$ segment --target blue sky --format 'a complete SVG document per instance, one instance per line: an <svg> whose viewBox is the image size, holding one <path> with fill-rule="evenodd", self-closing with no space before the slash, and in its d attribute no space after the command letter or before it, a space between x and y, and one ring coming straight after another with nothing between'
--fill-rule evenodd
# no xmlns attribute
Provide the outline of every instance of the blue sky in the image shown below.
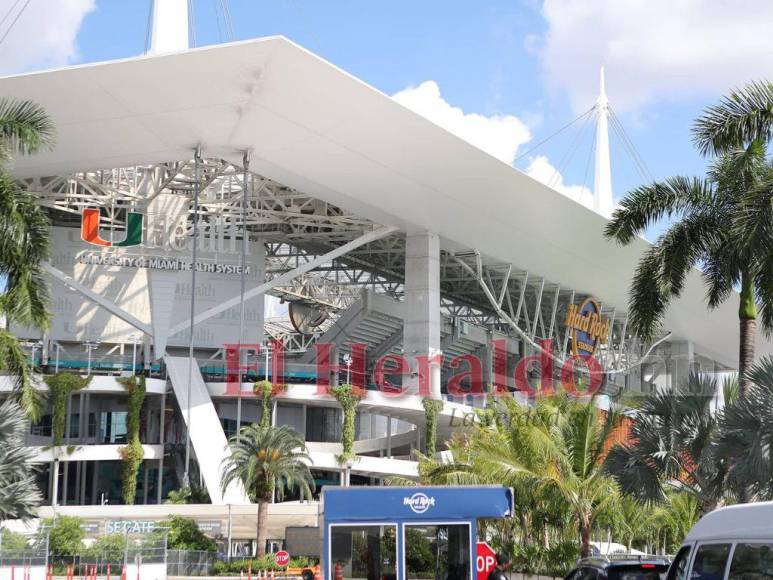
<svg viewBox="0 0 773 580"><path fill-rule="evenodd" d="M606 65L609 100L653 176L702 173L705 163L691 147L689 129L693 118L724 91L749 79L773 76L773 41L768 30L773 18L773 1L747 0L745 13L739 15L730 0L495 0L475 2L455 0L229 0L236 40L282 34L390 95L433 81L420 92L402 93L407 105L423 97L425 107L440 107L453 124L455 118L473 132L482 127L478 140L502 151L509 162L592 105L597 91L599 65ZM4 73L141 55L145 47L149 0L32 0L0 49L0 70ZM535 155L545 155L542 178L557 166L564 186L592 186L593 170L587 170L592 141L589 131L567 163L562 163L579 131L576 126L515 165L536 175ZM220 0L194 0L197 45L227 41L219 10ZM617 197L643 181L615 133L611 135L614 191ZM0 17L13 7L15 0L0 0Z"/></svg>

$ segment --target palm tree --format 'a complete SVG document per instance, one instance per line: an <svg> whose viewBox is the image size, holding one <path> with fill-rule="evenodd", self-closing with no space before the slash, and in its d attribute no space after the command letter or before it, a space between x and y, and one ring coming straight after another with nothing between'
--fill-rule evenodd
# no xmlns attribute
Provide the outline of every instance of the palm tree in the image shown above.
<svg viewBox="0 0 773 580"><path fill-rule="evenodd" d="M45 214L29 193L25 192L15 183L4 169L0 166L0 276L5 277L5 287L0 297L0 313L5 316L6 325L12 323L46 329L49 323L47 286L41 264L48 256L49 223ZM53 146L55 133L52 122L43 109L33 102L0 99L0 163L9 161L13 154L26 155ZM4 328L0 333L0 369L15 377L16 397L33 421L40 416L40 400L32 386L30 373L24 353L12 335Z"/></svg>
<svg viewBox="0 0 773 580"><path fill-rule="evenodd" d="M534 530L544 529L546 514L543 508L553 502L563 504L579 533L581 554L587 556L591 553L590 538L595 518L617 500L616 482L602 470L605 446L618 422L616 413L603 414L593 403L580 402L564 397L540 400L534 409L522 407L512 400L503 401L505 417L492 426L478 425L470 436L469 445L460 463L441 465L427 475L448 483L465 483L482 482L503 484L515 488L518 498L539 497L543 505L535 505L532 511L520 514L522 518L530 517L532 521L524 523Z"/></svg>
<svg viewBox="0 0 773 580"><path fill-rule="evenodd" d="M629 244L650 225L664 218L676 218L645 254L637 266L629 296L629 326L642 339L651 340L657 331L671 299L679 296L692 269L699 266L707 291L708 308L716 308L733 294L736 287L740 288L739 316L740 326L739 371L741 397L745 388L744 371L753 363L757 313L760 308L762 328L767 333L773 331L773 276L766 268L767 255L749 243L748 231L733 226L746 212L746 197L773 177L773 169L767 159L765 145L760 141L753 141L748 147L723 154L713 162L705 179L678 177L640 187L628 193L606 227L605 235L624 245Z"/></svg>
<svg viewBox="0 0 773 580"><path fill-rule="evenodd" d="M36 470L31 462L33 453L24 444L27 417L19 405L8 399L0 407L0 520L35 517L37 508L41 502L41 497L36 484Z"/></svg>
<svg viewBox="0 0 773 580"><path fill-rule="evenodd" d="M622 492L640 501L653 503L666 501L668 490L681 490L697 499L704 514L713 509L724 499L727 468L717 451L715 443L717 416L711 410L712 396L717 390L717 379L703 375L691 374L684 389L670 389L653 393L642 400L631 429L629 442L616 444L605 459L604 470L615 478Z"/></svg>
<svg viewBox="0 0 773 580"><path fill-rule="evenodd" d="M773 446L773 357L765 357L749 370L747 376L749 383L745 398L736 400L725 406L720 423L718 437L718 453L724 457L728 458L730 478L741 488L748 492L749 497L759 500L773 500L773 466L770 455L770 450Z"/></svg>
<svg viewBox="0 0 773 580"><path fill-rule="evenodd" d="M254 425L248 425L241 429L239 438L233 436L229 442L230 455L224 459L221 485L224 492L233 482L242 482L252 501L258 502L257 531L257 556L264 556L267 534L267 508L275 491L279 499L283 498L285 489L298 489L302 499L311 499L314 484L309 467L311 461L303 437L295 431L286 426L264 428Z"/></svg>

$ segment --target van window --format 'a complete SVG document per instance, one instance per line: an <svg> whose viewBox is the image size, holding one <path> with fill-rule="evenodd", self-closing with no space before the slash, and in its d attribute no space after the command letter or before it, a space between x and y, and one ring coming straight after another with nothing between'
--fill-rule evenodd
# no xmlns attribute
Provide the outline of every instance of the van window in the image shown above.
<svg viewBox="0 0 773 580"><path fill-rule="evenodd" d="M686 580L687 567L691 550L691 546L685 546L680 549L675 558L668 571L667 580Z"/></svg>
<svg viewBox="0 0 773 580"><path fill-rule="evenodd" d="M691 580L723 580L725 569L730 549L730 544L703 544L698 547L694 560L691 572Z"/></svg>
<svg viewBox="0 0 773 580"><path fill-rule="evenodd" d="M773 544L762 544L740 543L736 545L732 560L729 575L729 580L769 580L773 579Z"/></svg>

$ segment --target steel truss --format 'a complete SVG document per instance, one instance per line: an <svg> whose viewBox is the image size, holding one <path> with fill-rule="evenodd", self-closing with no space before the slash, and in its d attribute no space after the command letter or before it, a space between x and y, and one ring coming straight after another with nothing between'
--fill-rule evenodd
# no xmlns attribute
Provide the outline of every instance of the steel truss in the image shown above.
<svg viewBox="0 0 773 580"><path fill-rule="evenodd" d="M253 241L265 243L268 280L296 268L380 226L374 222L259 175L247 172L247 196L243 196L245 168L220 159L201 159L199 167L200 184L199 221L203 229L226 226L240 239L245 230ZM511 265L488 262L474 250L455 254L440 252L441 308L446 315L521 339L526 344L551 339L556 357L567 358L571 342L564 321L569 304L581 302L588 295L578 290L564 287ZM50 211L54 225L76 225L84 208L101 208L101 227L123 229L128 211L143 211L153 199L164 192L192 199L196 177L193 160L78 173L69 176L26 180L23 185ZM367 289L400 300L404 295L405 237L399 232L364 245L269 291L285 301L304 300L316 303L331 314L321 333ZM617 367L640 357L643 348L627 331L627 315L602 305L602 311L612 322L607 343L598 355L605 368ZM266 326L270 336L286 338L298 349L308 347L313 337L294 336L290 326L273 320ZM192 208L183 216L188 233L192 233Z"/></svg>

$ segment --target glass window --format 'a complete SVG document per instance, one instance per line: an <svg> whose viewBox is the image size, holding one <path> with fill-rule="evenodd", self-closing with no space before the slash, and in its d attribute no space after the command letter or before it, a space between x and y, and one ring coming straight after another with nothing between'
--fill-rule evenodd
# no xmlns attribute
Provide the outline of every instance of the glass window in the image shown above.
<svg viewBox="0 0 773 580"><path fill-rule="evenodd" d="M324 407L307 407L306 424L306 440L310 442L339 442L341 438L342 416L340 409Z"/></svg>
<svg viewBox="0 0 773 580"><path fill-rule="evenodd" d="M410 580L466 580L470 578L470 530L468 525L446 525L405 525L405 558L406 578Z"/></svg>
<svg viewBox="0 0 773 580"><path fill-rule="evenodd" d="M691 546L685 546L680 549L675 558L668 571L667 580L686 580L687 568L691 550Z"/></svg>
<svg viewBox="0 0 773 580"><path fill-rule="evenodd" d="M333 525L331 529L331 570L328 576L332 578L341 576L345 579L392 580L396 579L396 529L395 525L379 526L340 526Z"/></svg>
<svg viewBox="0 0 773 580"><path fill-rule="evenodd" d="M668 565L660 565L649 563L639 565L623 566L616 566L610 567L607 571L608 580L661 580L665 575L668 569Z"/></svg>
<svg viewBox="0 0 773 580"><path fill-rule="evenodd" d="M38 423L30 423L30 434L32 435L50 437L52 434L52 415L48 414L47 415L43 415Z"/></svg>
<svg viewBox="0 0 773 580"><path fill-rule="evenodd" d="M691 580L723 580L726 565L730 549L730 544L703 544L698 547L694 560L691 572Z"/></svg>
<svg viewBox="0 0 773 580"><path fill-rule="evenodd" d="M764 544L740 543L736 545L729 572L728 580L769 580L773 579L773 544Z"/></svg>
<svg viewBox="0 0 773 580"><path fill-rule="evenodd" d="M126 443L127 429L127 411L118 411L116 412L102 412L100 424L100 440L104 443Z"/></svg>

